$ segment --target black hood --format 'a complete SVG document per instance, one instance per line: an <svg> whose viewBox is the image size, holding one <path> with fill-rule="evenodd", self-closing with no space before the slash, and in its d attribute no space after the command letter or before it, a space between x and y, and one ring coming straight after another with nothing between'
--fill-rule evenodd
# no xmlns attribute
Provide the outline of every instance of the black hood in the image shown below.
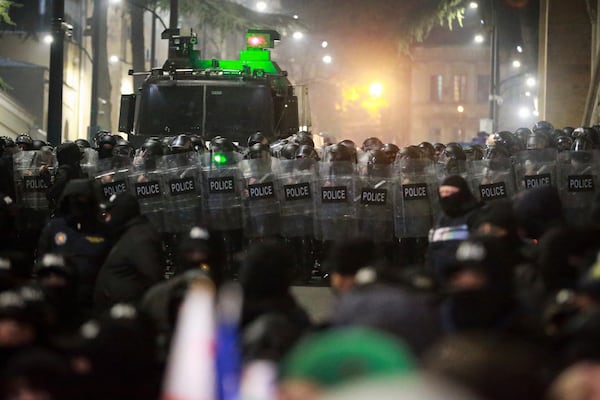
<svg viewBox="0 0 600 400"><path fill-rule="evenodd" d="M64 143L58 146L56 150L56 155L59 165L79 165L81 158L81 153L78 146L74 143L70 142L68 143Z"/></svg>
<svg viewBox="0 0 600 400"><path fill-rule="evenodd" d="M67 204L67 199L72 196L82 196L89 197L95 199L93 186L91 182L87 179L73 179L68 182L59 200L59 208L64 212L64 208Z"/></svg>

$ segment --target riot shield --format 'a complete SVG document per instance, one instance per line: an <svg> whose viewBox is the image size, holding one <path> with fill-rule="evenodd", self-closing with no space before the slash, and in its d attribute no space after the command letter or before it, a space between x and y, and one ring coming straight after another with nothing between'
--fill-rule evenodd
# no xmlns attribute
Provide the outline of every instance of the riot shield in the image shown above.
<svg viewBox="0 0 600 400"><path fill-rule="evenodd" d="M556 163L557 153L555 149L534 149L520 152L516 154L514 167L515 173L515 181L517 191L527 190L547 186L556 186Z"/></svg>
<svg viewBox="0 0 600 400"><path fill-rule="evenodd" d="M277 175L276 184L277 196L280 201L280 233L284 238L301 237L312 237L314 234L314 212L315 208L314 199L314 195L315 183L318 175L317 164L316 160L310 159L301 159L297 160L280 160Z"/></svg>
<svg viewBox="0 0 600 400"><path fill-rule="evenodd" d="M49 211L49 206L46 194L56 163L54 156L51 152L37 150L35 151L19 151L13 155L13 165L15 188L16 199L18 207L42 211Z"/></svg>
<svg viewBox="0 0 600 400"><path fill-rule="evenodd" d="M402 159L395 165L396 169L395 175L399 177L394 183L394 212L395 232L396 238L411 238L426 237L433 224L437 202L437 176L432 160Z"/></svg>
<svg viewBox="0 0 600 400"><path fill-rule="evenodd" d="M334 162L320 162L319 167L319 176L315 198L315 213L316 217L315 236L318 240L329 241L337 241L355 237L357 232L356 206L354 200L356 195L354 163L342 161Z"/></svg>
<svg viewBox="0 0 600 400"><path fill-rule="evenodd" d="M489 202L502 199L510 199L515 193L515 184L511 160L507 158L505 159L496 159L476 160L468 162L468 181L475 196L479 201Z"/></svg>
<svg viewBox="0 0 600 400"><path fill-rule="evenodd" d="M565 151L560 154L557 165L557 171L558 179L557 184L565 215L570 223L579 224L585 223L594 202L598 181L598 153L590 151Z"/></svg>
<svg viewBox="0 0 600 400"><path fill-rule="evenodd" d="M363 171L357 180L355 203L356 203L358 223L358 231L361 235L369 238L376 242L391 242L394 237L393 202L392 165L379 165L377 171L369 170L368 166L359 164L359 171Z"/></svg>
<svg viewBox="0 0 600 400"><path fill-rule="evenodd" d="M467 180L467 161L451 159L444 163L439 162L435 164L435 166L438 183L440 183L449 176L457 175L461 176Z"/></svg>
<svg viewBox="0 0 600 400"><path fill-rule="evenodd" d="M209 229L217 231L234 231L242 228L242 207L241 196L243 184L243 179L237 164L240 158L239 154L230 152L224 153L206 153L202 155L202 185L204 217Z"/></svg>
<svg viewBox="0 0 600 400"><path fill-rule="evenodd" d="M98 152L91 148L81 148L82 153L82 157L80 163L81 168L84 173L89 177L93 177L95 173L98 169L97 167L98 163Z"/></svg>
<svg viewBox="0 0 600 400"><path fill-rule="evenodd" d="M195 152L186 153L163 156L158 159L158 168L162 176L160 180L164 196L164 226L165 232L172 233L177 233L188 232L192 227L202 223L201 212L201 178Z"/></svg>
<svg viewBox="0 0 600 400"><path fill-rule="evenodd" d="M146 216L159 232L165 232L165 225L163 212L165 207L165 196L163 190L165 186L163 180L163 176L159 170L146 170L142 168L132 170L127 180L127 184L130 192L137 198L140 208L141 213Z"/></svg>
<svg viewBox="0 0 600 400"><path fill-rule="evenodd" d="M239 167L244 179L244 191L242 192L243 212L243 223L244 235L248 238L260 239L275 236L279 234L279 202L275 185L275 175L273 171L272 164L278 160L274 159L248 159L239 162Z"/></svg>
<svg viewBox="0 0 600 400"><path fill-rule="evenodd" d="M96 166L96 173L94 179L99 185L101 194L107 201L111 196L126 192L128 191L127 183L127 179L130 169L128 165L122 165L122 160L117 161L112 158L108 158L104 159L99 159Z"/></svg>

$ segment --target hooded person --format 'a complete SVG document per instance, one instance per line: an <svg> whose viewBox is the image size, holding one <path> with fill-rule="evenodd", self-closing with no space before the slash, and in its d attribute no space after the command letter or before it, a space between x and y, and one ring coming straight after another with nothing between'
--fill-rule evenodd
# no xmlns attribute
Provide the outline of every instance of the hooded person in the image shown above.
<svg viewBox="0 0 600 400"><path fill-rule="evenodd" d="M244 296L244 302L242 312L242 326L245 326L262 315L268 313L277 313L286 316L298 329L303 330L310 328L311 323L307 314L297 303L290 291L291 277L286 266L289 262L289 249L279 244L269 242L254 245L248 252L241 269L239 278Z"/></svg>
<svg viewBox="0 0 600 400"><path fill-rule="evenodd" d="M538 240L547 232L551 229L557 227L561 227L566 224L561 201L558 191L555 187L548 186L520 192L515 196L513 204L515 213L518 220L520 233L522 237L534 240Z"/></svg>
<svg viewBox="0 0 600 400"><path fill-rule="evenodd" d="M47 188L47 197L50 203L51 208L55 208L67 184L70 180L84 178L85 176L81 168L80 163L82 156L79 146L75 142L61 143L56 149L56 156L58 163L58 167L54 176L53 183Z"/></svg>
<svg viewBox="0 0 600 400"><path fill-rule="evenodd" d="M448 263L452 260L460 242L468 238L481 205L473 195L465 179L457 175L453 175L444 179L438 190L441 212L429 234L429 245L427 251L427 261L430 269L439 280L444 274L444 270L448 267Z"/></svg>
<svg viewBox="0 0 600 400"><path fill-rule="evenodd" d="M105 220L110 234L115 244L106 259L99 272L94 291L94 306L97 311L103 311L120 302L137 303L142 297L148 288L164 279L164 269L161 263L163 256L161 251L162 247L159 234L147 218L141 214L139 205L135 197L128 193L122 193L110 197Z"/></svg>
<svg viewBox="0 0 600 400"><path fill-rule="evenodd" d="M40 260L47 253L61 254L72 267L78 279L77 284L77 303L86 313L91 310L93 289L98 271L105 259L110 249L110 244L105 229L99 219L99 206L95 196L92 183L86 179L75 179L68 182L59 202L58 212L59 216L51 220L43 230L40 236L37 253Z"/></svg>
<svg viewBox="0 0 600 400"><path fill-rule="evenodd" d="M442 330L446 334L454 334L464 332L486 332L528 334L533 333L529 328L527 315L515 297L514 278L514 266L505 260L511 260L510 254L513 250L505 244L492 237L475 235L461 243L457 249L451 265L445 272L443 291L446 295L440 306L440 314Z"/></svg>

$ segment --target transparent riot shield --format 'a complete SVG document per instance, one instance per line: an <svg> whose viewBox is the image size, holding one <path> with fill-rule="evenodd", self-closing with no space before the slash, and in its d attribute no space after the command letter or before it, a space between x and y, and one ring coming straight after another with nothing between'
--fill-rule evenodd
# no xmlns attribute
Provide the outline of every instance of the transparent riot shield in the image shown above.
<svg viewBox="0 0 600 400"><path fill-rule="evenodd" d="M516 187L517 191L527 190L547 186L556 186L556 163L557 153L555 149L534 149L520 152L516 154L514 166Z"/></svg>
<svg viewBox="0 0 600 400"><path fill-rule="evenodd" d="M273 159L249 159L240 161L238 165L244 179L244 191L242 192L243 212L243 223L244 235L248 238L257 239L271 237L275 236L279 234L279 201L275 187L275 183L276 177L273 171L273 164L279 160Z"/></svg>
<svg viewBox="0 0 600 400"><path fill-rule="evenodd" d="M582 224L586 222L588 215L593 204L597 189L599 168L598 164L599 160L598 153L590 151L567 151L560 153L557 165L557 174L558 176L557 185L563 206L564 211L568 221L574 224Z"/></svg>
<svg viewBox="0 0 600 400"><path fill-rule="evenodd" d="M172 233L177 233L188 232L192 227L202 223L201 190L201 177L198 163L197 162L196 153L192 152L176 154L160 157L158 161L158 167L162 177L160 180L164 196L164 226L165 232Z"/></svg>
<svg viewBox="0 0 600 400"><path fill-rule="evenodd" d="M243 179L237 164L241 155L231 152L224 153L207 153L203 154L201 163L202 167L203 201L204 217L209 229L217 231L234 231L242 228L242 205L241 196L243 184Z"/></svg>
<svg viewBox="0 0 600 400"><path fill-rule="evenodd" d="M16 198L18 206L22 208L44 211L49 211L49 206L46 194L48 188L51 183L51 179L56 163L54 156L51 152L37 150L35 151L19 151L13 155L13 166Z"/></svg>
<svg viewBox="0 0 600 400"><path fill-rule="evenodd" d="M123 165L122 160L113 160L113 158L107 158L105 159L99 159L96 166L96 172L94 178L99 185L101 194L107 201L112 195L123 193L128 191L127 181L130 169L130 165Z"/></svg>
<svg viewBox="0 0 600 400"><path fill-rule="evenodd" d="M364 164L359 164L359 177L357 180L355 201L357 210L358 226L358 231L361 235L369 238L376 242L391 242L394 237L393 200L392 165L377 165L375 170Z"/></svg>
<svg viewBox="0 0 600 400"><path fill-rule="evenodd" d="M166 185L163 181L163 174L157 169L151 170L147 170L143 168L133 169L127 179L127 184L130 191L137 199L140 206L141 213L146 216L159 232L166 232L165 227L164 215L165 203L165 197L163 189Z"/></svg>
<svg viewBox="0 0 600 400"><path fill-rule="evenodd" d="M315 236L318 240L329 241L336 241L343 240L357 236L356 205L354 201L356 195L355 174L354 164L350 162L335 161L337 162L320 162L319 167L319 176L315 198L315 213L316 217Z"/></svg>
<svg viewBox="0 0 600 400"><path fill-rule="evenodd" d="M446 163L441 163L439 162L435 164L435 167L438 183L440 183L446 178L450 176L457 175L462 176L466 181L468 172L467 169L467 161L451 159L446 161Z"/></svg>
<svg viewBox="0 0 600 400"><path fill-rule="evenodd" d="M93 177L98 169L97 164L98 166L98 153L95 149L89 148L81 149L82 153L82 157L80 163L83 172L89 177Z"/></svg>
<svg viewBox="0 0 600 400"><path fill-rule="evenodd" d="M280 233L284 238L303 237L312 237L314 234L314 214L315 210L314 195L315 185L318 175L318 163L312 159L301 159L297 160L279 160L279 167L277 172L276 189L278 193L277 196L280 200Z"/></svg>
<svg viewBox="0 0 600 400"><path fill-rule="evenodd" d="M394 183L394 211L395 233L397 238L411 238L426 237L433 224L437 202L437 189L438 185L436 172L433 162L429 160L401 159L395 166L397 179Z"/></svg>
<svg viewBox="0 0 600 400"><path fill-rule="evenodd" d="M505 159L496 159L476 160L468 162L468 171L469 169L468 181L475 196L479 201L489 202L502 199L510 199L515 193L515 182L511 160L507 158Z"/></svg>

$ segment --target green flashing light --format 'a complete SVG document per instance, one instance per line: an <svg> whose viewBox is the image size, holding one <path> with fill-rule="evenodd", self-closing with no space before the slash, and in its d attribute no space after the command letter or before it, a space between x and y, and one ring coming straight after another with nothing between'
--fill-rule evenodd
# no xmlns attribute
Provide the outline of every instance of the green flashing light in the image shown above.
<svg viewBox="0 0 600 400"><path fill-rule="evenodd" d="M213 161L214 163L219 165L226 164L228 160L227 161L227 157L224 154L220 153L214 154Z"/></svg>

